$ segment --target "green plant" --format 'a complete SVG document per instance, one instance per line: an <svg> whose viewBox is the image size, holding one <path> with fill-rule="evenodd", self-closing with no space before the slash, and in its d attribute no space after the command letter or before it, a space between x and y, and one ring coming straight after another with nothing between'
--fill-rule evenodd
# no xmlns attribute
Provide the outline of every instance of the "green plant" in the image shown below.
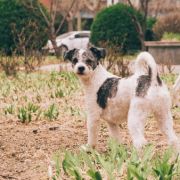
<svg viewBox="0 0 180 180"><path fill-rule="evenodd" d="M145 35L145 39L146 41L150 41L155 40L155 35L153 31L153 28L156 22L156 18L150 17L147 19L146 25L147 27L146 28Z"/></svg>
<svg viewBox="0 0 180 180"><path fill-rule="evenodd" d="M137 50L141 48L140 42L136 28L131 17L133 15L135 15L141 24L142 18L142 17L140 13L134 9L128 6L121 3L120 3L116 5L114 5L104 9L98 13L91 27L91 35L90 39L93 44L98 46L102 46L113 47L117 52L121 52L125 53L131 51Z"/></svg>
<svg viewBox="0 0 180 180"><path fill-rule="evenodd" d="M152 17L148 17L146 24L148 30L149 29L153 29L153 27L155 24L157 20L156 18Z"/></svg>
<svg viewBox="0 0 180 180"><path fill-rule="evenodd" d="M161 40L165 40L176 41L180 41L180 33L171 33L165 32L163 35Z"/></svg>
<svg viewBox="0 0 180 180"><path fill-rule="evenodd" d="M19 120L23 123L28 122L26 123L31 122L32 118L32 116L30 112L28 112L26 108L22 107L18 109L18 116Z"/></svg>
<svg viewBox="0 0 180 180"><path fill-rule="evenodd" d="M179 158L179 154L176 159L172 161L171 158L172 160L172 151L173 153L172 149L167 150L164 154L163 157L158 157L155 161L155 167L153 167L153 172L154 170L155 174L159 180L171 180L174 175L176 174L177 165Z"/></svg>
<svg viewBox="0 0 180 180"><path fill-rule="evenodd" d="M47 110L46 112L45 110L44 116L48 118L49 120L53 120L58 118L59 113L58 109L55 104L52 104L52 106L51 104Z"/></svg>
<svg viewBox="0 0 180 180"><path fill-rule="evenodd" d="M134 178L135 177L139 180L143 180L148 179L149 176L152 172L152 167L151 163L153 155L153 148L152 146L148 146L144 149L142 159L137 152L133 147L132 152L127 164L127 179L129 180Z"/></svg>
<svg viewBox="0 0 180 180"><path fill-rule="evenodd" d="M40 107L32 103L28 103L27 110L30 112L34 113L38 111L39 108Z"/></svg>
<svg viewBox="0 0 180 180"><path fill-rule="evenodd" d="M4 107L4 111L5 115L10 114L14 114L14 107L11 103L11 105L5 108Z"/></svg>
<svg viewBox="0 0 180 180"><path fill-rule="evenodd" d="M60 176L63 179L72 179L70 178L79 179L89 179L96 180L107 179L111 180L122 179L134 180L135 179L142 180L155 179L166 180L170 180L173 178L178 179L179 176L180 160L178 156L175 160L172 159L174 154L172 150L167 150L163 153L162 158L154 152L154 147L151 145L149 145L142 150L141 153L136 151L134 148L128 149L121 145L119 145L115 140L110 140L108 144L108 151L104 153L99 153L95 150L89 148L87 152L82 149L77 153L73 153L67 150L65 153L61 153L56 154L55 159L55 174L53 174L53 179L59 179Z"/></svg>
<svg viewBox="0 0 180 180"><path fill-rule="evenodd" d="M16 50L18 50L18 53L24 53L24 50L27 49L35 50L39 50L44 46L47 41L48 37L46 23L39 10L37 7L38 0L29 0L25 2L26 1L20 0L0 0L0 50L2 51L6 54L10 55Z"/></svg>
<svg viewBox="0 0 180 180"><path fill-rule="evenodd" d="M27 104L29 105L18 108L18 116L19 120L23 123L28 123L32 121L32 118L35 113L39 110L39 106L34 105L33 103L29 103ZM40 110L37 114L36 120L40 115L41 111Z"/></svg>
<svg viewBox="0 0 180 180"><path fill-rule="evenodd" d="M69 153L71 152L66 152L65 155L65 157L62 163L62 167L65 173L66 173L73 177L77 180L82 180L82 176L79 169L80 164L79 157L75 154Z"/></svg>

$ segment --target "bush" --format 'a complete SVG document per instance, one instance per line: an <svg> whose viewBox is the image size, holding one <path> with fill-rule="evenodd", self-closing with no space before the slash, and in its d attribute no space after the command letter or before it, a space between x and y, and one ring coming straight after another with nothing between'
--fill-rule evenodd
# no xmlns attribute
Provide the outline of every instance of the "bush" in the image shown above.
<svg viewBox="0 0 180 180"><path fill-rule="evenodd" d="M162 40L166 40L175 41L180 41L180 33L169 33L165 32L163 35Z"/></svg>
<svg viewBox="0 0 180 180"><path fill-rule="evenodd" d="M46 23L39 10L37 4L37 0L29 0L25 2L26 1L18 0L0 0L0 50L4 52L5 54L10 55L11 55L16 49L18 53L24 53L22 52L24 49L28 49L39 50L44 46L47 41L48 37Z"/></svg>
<svg viewBox="0 0 180 180"><path fill-rule="evenodd" d="M167 15L159 18L156 23L153 29L155 34L157 38L157 39L161 39L163 35L165 32L172 33L180 33L180 16L179 12L170 13Z"/></svg>
<svg viewBox="0 0 180 180"><path fill-rule="evenodd" d="M149 17L146 22L146 26L147 26L145 33L145 39L146 41L150 41L155 40L155 36L153 30L152 30L154 25L156 22L156 18L150 17Z"/></svg>
<svg viewBox="0 0 180 180"><path fill-rule="evenodd" d="M117 51L125 53L133 50L137 50L141 48L141 44L134 24L131 17L133 15L135 15L139 21L140 22L142 22L142 17L140 13L132 8L124 4L117 4L112 6L111 6L102 10L102 11L98 13L91 27L91 39L90 37L91 42L95 45L102 46L102 45L110 47L117 47Z"/></svg>
<svg viewBox="0 0 180 180"><path fill-rule="evenodd" d="M155 24L157 20L155 20L157 19L153 17L149 17L148 19L147 17L147 23L146 21L147 29L153 29L153 27Z"/></svg>

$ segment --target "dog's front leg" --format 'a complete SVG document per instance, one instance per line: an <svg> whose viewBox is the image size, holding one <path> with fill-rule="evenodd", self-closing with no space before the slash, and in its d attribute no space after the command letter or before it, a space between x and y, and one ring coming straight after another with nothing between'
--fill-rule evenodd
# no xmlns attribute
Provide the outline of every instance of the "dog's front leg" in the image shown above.
<svg viewBox="0 0 180 180"><path fill-rule="evenodd" d="M99 116L92 115L88 115L87 121L88 137L88 145L94 148L96 147L98 135L99 129L100 121L98 117Z"/></svg>

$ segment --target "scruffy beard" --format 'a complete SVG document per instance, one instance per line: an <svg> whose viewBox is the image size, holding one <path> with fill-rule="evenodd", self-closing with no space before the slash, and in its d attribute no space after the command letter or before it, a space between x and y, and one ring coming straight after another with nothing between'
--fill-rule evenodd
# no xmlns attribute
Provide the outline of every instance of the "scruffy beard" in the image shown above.
<svg viewBox="0 0 180 180"><path fill-rule="evenodd" d="M76 74L80 80L81 80L83 84L89 84L93 76L94 72L93 70L90 70L89 73L88 73L81 75L76 73Z"/></svg>

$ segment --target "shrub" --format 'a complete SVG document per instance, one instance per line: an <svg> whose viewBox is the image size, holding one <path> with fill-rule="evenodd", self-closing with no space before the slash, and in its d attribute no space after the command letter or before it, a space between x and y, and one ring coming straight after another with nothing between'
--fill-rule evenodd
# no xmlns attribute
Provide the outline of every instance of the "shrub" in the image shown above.
<svg viewBox="0 0 180 180"><path fill-rule="evenodd" d="M16 75L17 71L19 70L20 62L21 58L20 57L16 57L13 53L12 56L5 56L4 54L0 54L0 69L4 71L6 74L7 75Z"/></svg>
<svg viewBox="0 0 180 180"><path fill-rule="evenodd" d="M117 51L119 51L125 53L132 50L136 50L140 49L141 44L134 24L131 17L133 15L135 15L139 21L140 22L142 22L142 17L140 13L134 9L124 4L117 4L112 6L111 6L102 10L102 11L98 13L91 27L91 39L90 37L91 42L95 45L105 45L109 47L117 47Z"/></svg>
<svg viewBox="0 0 180 180"><path fill-rule="evenodd" d="M180 33L169 33L165 32L163 35L162 40L166 40L175 41L180 41Z"/></svg>
<svg viewBox="0 0 180 180"><path fill-rule="evenodd" d="M152 31L154 24L155 26L156 20L156 18L150 17L149 17L146 22L146 26L147 26L145 33L145 40L147 41L151 41L155 39L155 36L153 30Z"/></svg>
<svg viewBox="0 0 180 180"><path fill-rule="evenodd" d="M167 15L159 18L156 23L153 29L157 38L157 39L161 39L162 37L165 32L172 33L180 33L180 16L179 12L170 13Z"/></svg>
<svg viewBox="0 0 180 180"><path fill-rule="evenodd" d="M45 44L46 43L48 38L47 34L47 30L45 21L41 14L41 13L37 7L37 0L29 0L25 2L26 1L18 0L0 0L0 50L9 55L11 55L14 51L18 49L17 53L23 53L22 50L27 49L40 50Z"/></svg>
<svg viewBox="0 0 180 180"><path fill-rule="evenodd" d="M155 20L157 19L153 17L149 17L149 19L148 17L146 23L147 29L153 29L153 27L155 24L157 20Z"/></svg>

